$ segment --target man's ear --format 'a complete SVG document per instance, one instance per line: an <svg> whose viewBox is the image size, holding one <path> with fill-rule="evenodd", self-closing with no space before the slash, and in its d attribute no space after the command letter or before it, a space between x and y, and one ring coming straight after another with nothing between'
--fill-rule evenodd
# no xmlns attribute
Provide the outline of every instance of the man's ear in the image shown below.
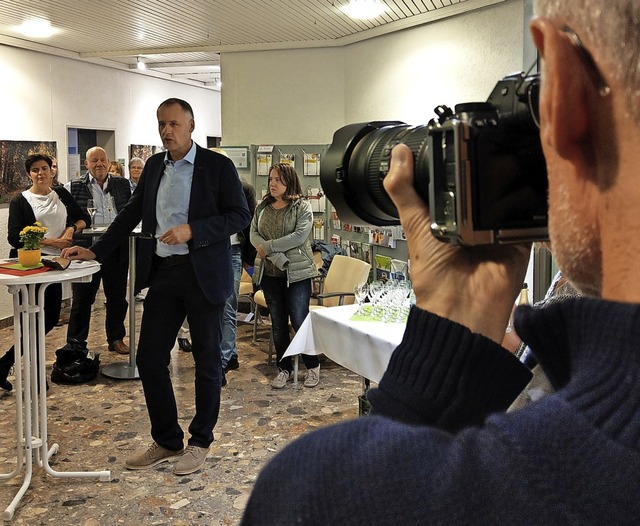
<svg viewBox="0 0 640 526"><path fill-rule="evenodd" d="M531 30L534 41L543 59L543 75L540 99L540 117L542 125L543 139L550 143L561 157L571 157L573 149L582 142L589 130L589 95L593 88L593 84L586 71L578 51L572 43L568 35L548 19L536 17L531 23Z"/></svg>

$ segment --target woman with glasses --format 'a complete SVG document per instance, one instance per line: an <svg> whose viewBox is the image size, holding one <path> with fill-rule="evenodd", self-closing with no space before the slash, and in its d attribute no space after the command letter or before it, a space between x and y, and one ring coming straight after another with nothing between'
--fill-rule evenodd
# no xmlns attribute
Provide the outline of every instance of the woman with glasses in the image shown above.
<svg viewBox="0 0 640 526"><path fill-rule="evenodd" d="M129 162L129 179L131 187L131 191L133 192L137 186L139 180L141 175L144 168L145 163L143 159L139 157L133 157Z"/></svg>

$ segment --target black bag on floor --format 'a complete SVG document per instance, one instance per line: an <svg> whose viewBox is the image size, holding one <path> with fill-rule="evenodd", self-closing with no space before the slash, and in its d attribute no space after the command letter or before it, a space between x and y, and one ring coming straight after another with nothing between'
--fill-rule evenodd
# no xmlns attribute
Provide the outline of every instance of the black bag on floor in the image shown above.
<svg viewBox="0 0 640 526"><path fill-rule="evenodd" d="M71 342L56 351L56 360L53 364L51 378L52 382L59 384L79 384L86 383L96 378L99 370L99 356L89 357L89 352L87 348L83 346L78 342Z"/></svg>

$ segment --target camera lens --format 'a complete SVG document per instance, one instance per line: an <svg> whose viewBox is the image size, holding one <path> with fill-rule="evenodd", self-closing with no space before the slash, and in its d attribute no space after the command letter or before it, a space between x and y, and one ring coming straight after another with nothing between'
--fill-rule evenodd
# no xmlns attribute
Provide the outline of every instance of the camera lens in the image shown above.
<svg viewBox="0 0 640 526"><path fill-rule="evenodd" d="M546 168L539 137L539 74L516 73L499 80L486 102L468 102L455 105L455 112L445 105L435 108L436 118L426 125L411 126L399 121L380 121L348 125L336 131L322 163L320 175L322 187L343 222L358 225L375 225L382 226L399 224L399 213L382 185L390 167L391 151L398 143L404 143L412 150L414 161L414 185L418 194L429 207L432 233L439 239L455 244L472 245L540 240L547 238L547 185Z"/></svg>
<svg viewBox="0 0 640 526"><path fill-rule="evenodd" d="M355 225L366 224L383 226L400 224L397 209L384 189L383 180L389 170L391 151L396 144L405 143L412 150L414 158L415 186L421 197L427 202L428 198L428 183L429 179L427 149L428 127L424 125L412 126L396 121L381 121L348 125L335 132L333 140L321 167L321 184L330 202L334 205L341 220Z"/></svg>

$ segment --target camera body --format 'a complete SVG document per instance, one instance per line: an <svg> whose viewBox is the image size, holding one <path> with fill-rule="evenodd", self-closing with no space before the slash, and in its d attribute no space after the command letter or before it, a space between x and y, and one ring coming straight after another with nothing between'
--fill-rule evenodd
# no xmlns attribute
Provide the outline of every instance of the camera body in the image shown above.
<svg viewBox="0 0 640 526"><path fill-rule="evenodd" d="M381 184L388 172L392 147L399 143L406 143L413 152L416 190L429 206L432 232L440 240L456 244L473 245L522 242L548 239L547 222L547 185L546 168L539 137L538 116L539 76L517 73L501 79L496 85L487 101L457 104L454 112L444 106L436 108L437 119L433 119L428 125L412 126L396 121L373 122L348 125L337 131L321 167L321 185L343 221L358 224L384 225L399 224L397 210Z"/></svg>

